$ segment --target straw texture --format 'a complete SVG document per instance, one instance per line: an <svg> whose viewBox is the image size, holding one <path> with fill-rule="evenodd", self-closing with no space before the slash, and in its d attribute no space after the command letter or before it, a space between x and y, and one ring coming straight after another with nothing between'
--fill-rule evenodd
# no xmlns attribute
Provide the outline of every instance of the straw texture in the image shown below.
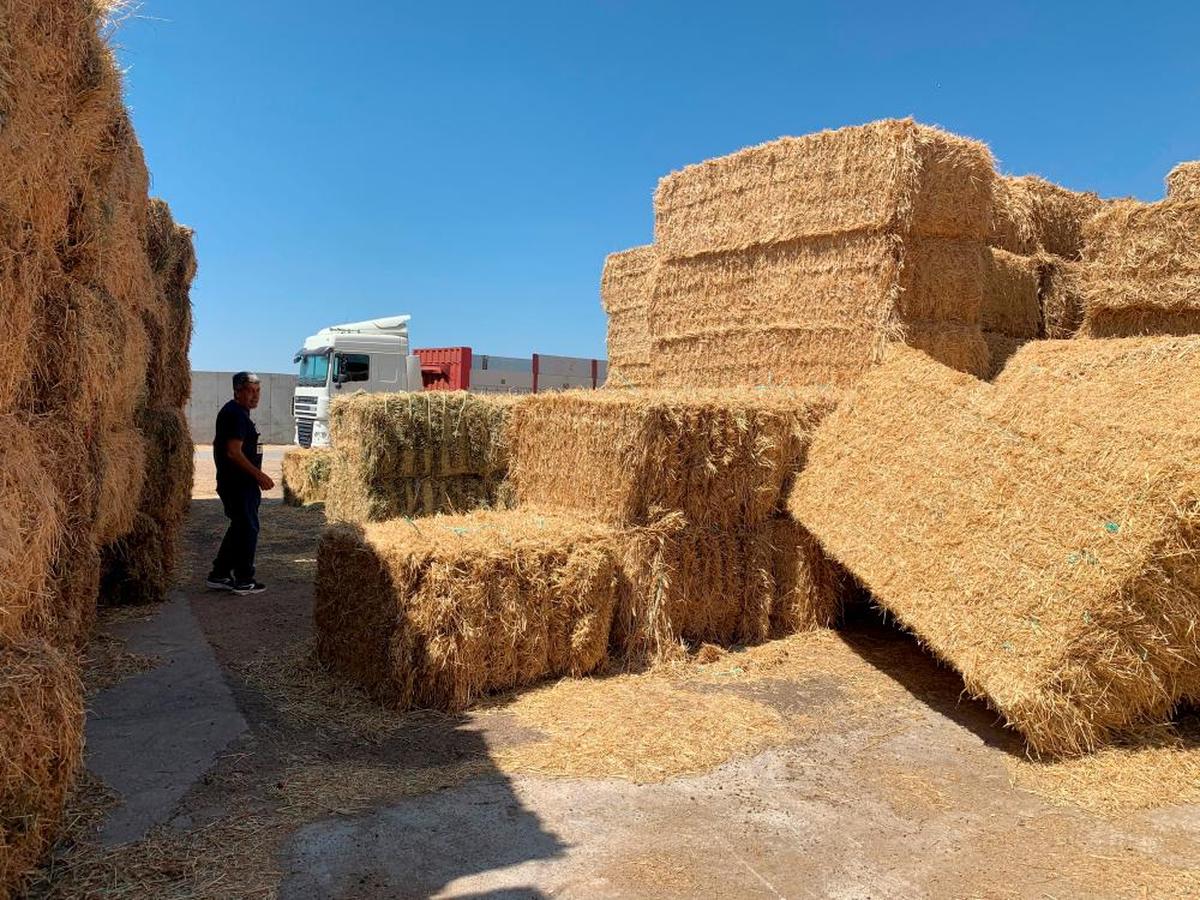
<svg viewBox="0 0 1200 900"><path fill-rule="evenodd" d="M282 484L285 503L296 506L325 502L335 452L330 448L296 448L285 453L282 462Z"/></svg>
<svg viewBox="0 0 1200 900"><path fill-rule="evenodd" d="M605 261L601 282L602 306L608 317L607 345L608 367L607 384L616 387L631 387L646 386L651 378L651 338L649 322L649 301L656 270L657 256L653 246L642 246L609 255Z"/></svg>
<svg viewBox="0 0 1200 900"><path fill-rule="evenodd" d="M1043 253L1078 261L1083 249L1083 226L1087 219L1102 208L1104 202L1094 193L1072 191L1033 175L1014 177L997 175L993 182L993 219L988 244L1015 254L1027 256Z"/></svg>
<svg viewBox="0 0 1200 900"><path fill-rule="evenodd" d="M899 353L868 377L819 429L788 505L798 520L930 649L960 671L971 694L985 698L1025 735L1033 752L1059 754L1088 750L1139 723L1164 719L1178 701L1200 691L1200 457L1200 382L1195 377L1200 339L1183 340L1031 342L1013 356L994 387L952 372L913 352Z"/></svg>
<svg viewBox="0 0 1200 900"><path fill-rule="evenodd" d="M1200 200L1200 161L1189 161L1180 163L1170 171L1166 178L1167 193L1168 199L1176 201L1193 201Z"/></svg>
<svg viewBox="0 0 1200 900"><path fill-rule="evenodd" d="M320 541L314 618L320 659L397 707L461 708L484 693L530 684L547 677L587 674L605 660L616 594L617 568L611 529L580 519L513 511L395 521L364 526L342 525L329 528Z"/></svg>

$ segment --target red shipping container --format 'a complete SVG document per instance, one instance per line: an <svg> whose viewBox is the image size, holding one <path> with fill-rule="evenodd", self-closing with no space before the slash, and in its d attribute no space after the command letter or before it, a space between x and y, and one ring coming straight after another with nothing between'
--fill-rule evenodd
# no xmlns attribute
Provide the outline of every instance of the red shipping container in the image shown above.
<svg viewBox="0 0 1200 900"><path fill-rule="evenodd" d="M449 348L419 348L411 351L420 358L423 386L425 390L469 390L472 364L472 351L470 347L453 347Z"/></svg>

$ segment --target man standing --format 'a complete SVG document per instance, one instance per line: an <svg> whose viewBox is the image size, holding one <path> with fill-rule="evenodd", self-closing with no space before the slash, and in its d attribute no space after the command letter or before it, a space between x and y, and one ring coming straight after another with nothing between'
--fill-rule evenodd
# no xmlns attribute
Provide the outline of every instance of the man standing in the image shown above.
<svg viewBox="0 0 1200 900"><path fill-rule="evenodd" d="M208 588L230 591L238 595L261 593L266 586L255 580L255 557L259 528L259 511L262 491L274 488L274 481L262 471L262 453L259 433L249 414L258 405L261 391L260 379L254 373L238 372L232 379L234 397L223 406L217 416L213 450L218 494L230 523L206 582Z"/></svg>

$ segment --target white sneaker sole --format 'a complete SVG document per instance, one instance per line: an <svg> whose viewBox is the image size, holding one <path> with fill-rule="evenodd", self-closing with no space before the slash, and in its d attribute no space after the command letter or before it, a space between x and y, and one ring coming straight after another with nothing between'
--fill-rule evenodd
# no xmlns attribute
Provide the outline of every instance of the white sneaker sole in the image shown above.
<svg viewBox="0 0 1200 900"><path fill-rule="evenodd" d="M232 585L226 582L221 582L207 581L206 579L206 587L211 590L226 591L233 591Z"/></svg>

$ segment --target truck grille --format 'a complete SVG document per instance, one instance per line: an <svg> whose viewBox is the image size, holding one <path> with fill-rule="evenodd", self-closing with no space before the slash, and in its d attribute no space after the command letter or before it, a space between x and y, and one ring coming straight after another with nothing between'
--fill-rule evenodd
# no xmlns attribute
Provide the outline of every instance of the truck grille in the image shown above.
<svg viewBox="0 0 1200 900"><path fill-rule="evenodd" d="M293 403L293 417L298 419L302 417L315 418L317 410L317 398L313 397L299 396L295 396Z"/></svg>
<svg viewBox="0 0 1200 900"><path fill-rule="evenodd" d="M313 431L313 420L297 418L297 439L301 447L307 448L311 447Z"/></svg>

